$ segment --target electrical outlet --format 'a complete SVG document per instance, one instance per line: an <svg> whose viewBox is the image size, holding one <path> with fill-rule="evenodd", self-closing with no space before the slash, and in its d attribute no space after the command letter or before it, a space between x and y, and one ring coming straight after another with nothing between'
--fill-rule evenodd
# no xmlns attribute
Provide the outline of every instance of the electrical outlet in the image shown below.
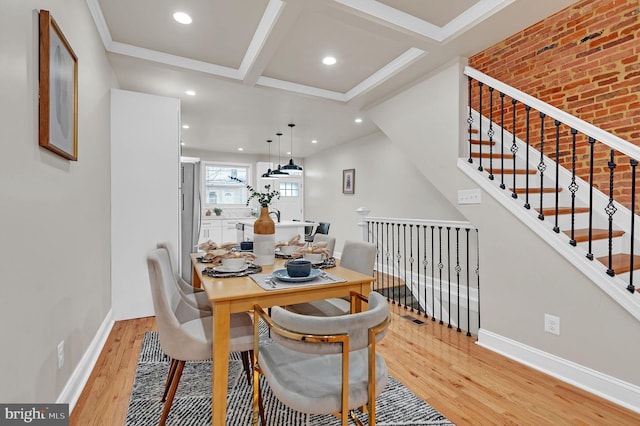
<svg viewBox="0 0 640 426"><path fill-rule="evenodd" d="M58 344L57 348L58 360L58 367L59 369L63 367L64 363L64 340L63 340Z"/></svg>
<svg viewBox="0 0 640 426"><path fill-rule="evenodd" d="M556 316L545 314L544 319L545 317L545 331L552 334L560 336L560 318Z"/></svg>
<svg viewBox="0 0 640 426"><path fill-rule="evenodd" d="M480 189L468 189L466 190L458 190L458 204L477 204L481 203L481 193Z"/></svg>

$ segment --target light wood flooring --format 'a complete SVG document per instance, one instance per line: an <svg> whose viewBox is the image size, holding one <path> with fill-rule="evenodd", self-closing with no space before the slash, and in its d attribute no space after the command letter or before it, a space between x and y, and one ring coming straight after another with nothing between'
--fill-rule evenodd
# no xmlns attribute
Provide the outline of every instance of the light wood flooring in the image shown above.
<svg viewBox="0 0 640 426"><path fill-rule="evenodd" d="M407 314L407 310L392 305L394 316L389 332L377 348L387 361L391 374L457 425L640 425L640 415L510 360L475 344L475 339L427 319L424 325L417 325L401 317ZM144 331L156 329L154 317L116 322L92 374L70 418L70 425L123 425L137 361Z"/></svg>

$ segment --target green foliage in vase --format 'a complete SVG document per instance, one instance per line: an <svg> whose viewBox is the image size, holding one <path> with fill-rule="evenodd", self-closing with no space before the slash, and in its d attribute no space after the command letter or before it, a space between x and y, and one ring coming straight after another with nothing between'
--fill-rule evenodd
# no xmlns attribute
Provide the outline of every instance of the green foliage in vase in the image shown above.
<svg viewBox="0 0 640 426"><path fill-rule="evenodd" d="M255 198L257 200L261 207L269 207L269 206L273 198L280 199L280 192L276 190L271 190L271 185L265 185L264 187L266 191L264 192L260 192L256 190L250 185L246 184L246 186L250 194L249 198L247 200L246 205L248 206L251 200ZM240 179L230 176L230 179L239 182L246 183Z"/></svg>

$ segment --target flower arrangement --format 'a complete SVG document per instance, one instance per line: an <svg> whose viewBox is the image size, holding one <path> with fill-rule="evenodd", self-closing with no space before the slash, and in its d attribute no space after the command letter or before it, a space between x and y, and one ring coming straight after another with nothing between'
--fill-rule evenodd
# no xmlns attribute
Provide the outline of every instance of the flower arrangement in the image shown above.
<svg viewBox="0 0 640 426"><path fill-rule="evenodd" d="M269 206L273 198L280 199L280 192L275 190L271 190L271 185L265 185L266 192L259 192L254 189L251 185L246 185L250 193L250 195L248 199L246 205L249 205L249 203L253 198L257 199L261 207L265 208Z"/></svg>
<svg viewBox="0 0 640 426"><path fill-rule="evenodd" d="M246 183L246 187L250 193L249 197L246 203L247 207L252 199L257 199L261 207L269 207L270 204L273 198L280 199L280 192L276 190L271 190L271 185L265 185L266 192L260 192L256 190L250 185ZM230 179L241 183L245 182L235 177L230 176Z"/></svg>

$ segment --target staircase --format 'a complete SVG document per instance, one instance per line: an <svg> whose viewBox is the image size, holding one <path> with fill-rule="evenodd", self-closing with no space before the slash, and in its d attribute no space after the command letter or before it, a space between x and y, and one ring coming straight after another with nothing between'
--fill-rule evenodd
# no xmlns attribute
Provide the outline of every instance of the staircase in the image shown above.
<svg viewBox="0 0 640 426"><path fill-rule="evenodd" d="M468 157L459 160L458 166L491 195L524 220L540 235L580 269L589 268L589 277L640 320L640 290L634 280L634 271L640 268L640 256L634 253L637 237L634 232L635 216L630 213L635 207L635 186L631 197L632 204L629 209L615 200L614 183L620 177L614 173L617 166L631 164L630 177L635 182L635 167L640 154L637 147L610 135L611 144L602 130L594 131L591 126L573 117L568 120L566 112L561 114L555 109L468 67L465 72L469 78ZM516 122L515 107L510 110L506 121L504 110L499 116L494 101L498 94L511 96L518 103L527 105L527 114L533 104L536 120L540 111L540 131L523 134ZM591 150L591 174L581 178L576 171L576 129L585 130ZM601 178L605 172L610 174L609 193L605 194L589 183L593 181L594 164ZM572 171L557 165L553 159L568 153L573 155ZM488 97L485 85L494 88L489 102L483 104L482 96L473 99L471 94L484 90L485 103ZM593 145L606 143L607 156L593 156ZM555 130L555 138L544 131L546 125ZM573 147L567 145L566 136L570 133L573 138ZM560 143L561 128L565 136L564 145ZM533 148L534 141L541 149ZM472 80L479 86L472 88ZM479 107L481 114L472 107ZM591 268L598 273L590 273Z"/></svg>

